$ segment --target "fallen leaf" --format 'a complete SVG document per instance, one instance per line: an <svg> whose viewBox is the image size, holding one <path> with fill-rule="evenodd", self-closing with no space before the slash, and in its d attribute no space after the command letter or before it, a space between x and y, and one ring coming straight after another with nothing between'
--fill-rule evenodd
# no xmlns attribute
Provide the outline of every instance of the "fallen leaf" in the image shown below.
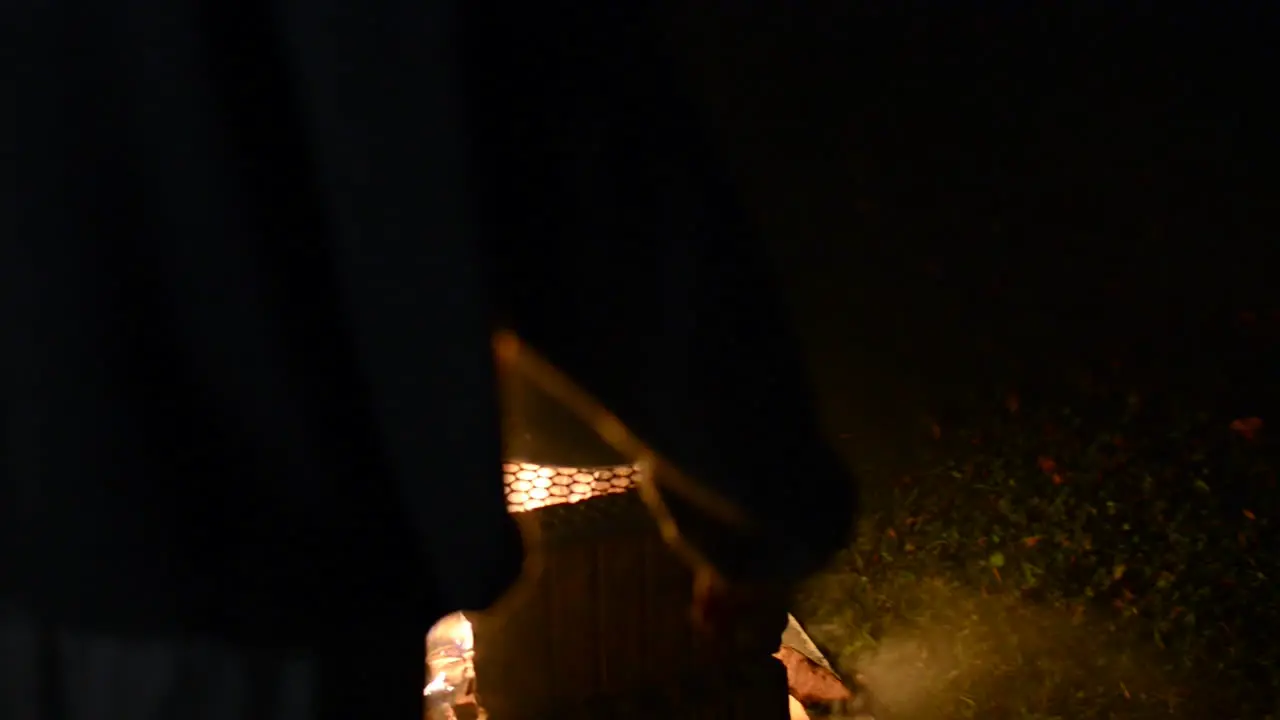
<svg viewBox="0 0 1280 720"><path fill-rule="evenodd" d="M1256 520L1256 515L1250 510L1246 509L1242 511L1245 518L1251 520Z"/></svg>
<svg viewBox="0 0 1280 720"><path fill-rule="evenodd" d="M1052 478L1053 485L1062 485L1064 481L1060 474L1054 474Z"/></svg>
<svg viewBox="0 0 1280 720"><path fill-rule="evenodd" d="M786 668L790 694L805 704L829 703L852 699L852 693L835 674L790 646L782 646L774 656L780 660Z"/></svg>
<svg viewBox="0 0 1280 720"><path fill-rule="evenodd" d="M1250 417L1234 420L1229 426L1231 430L1247 440L1254 440L1263 426L1263 421L1257 417Z"/></svg>
<svg viewBox="0 0 1280 720"><path fill-rule="evenodd" d="M1052 458L1045 456L1040 456L1037 461L1040 468L1045 474L1053 474L1056 469L1056 463Z"/></svg>
<svg viewBox="0 0 1280 720"><path fill-rule="evenodd" d="M1032 536L1023 539L1023 543L1025 547L1030 548L1035 546L1040 542L1041 538L1037 536Z"/></svg>

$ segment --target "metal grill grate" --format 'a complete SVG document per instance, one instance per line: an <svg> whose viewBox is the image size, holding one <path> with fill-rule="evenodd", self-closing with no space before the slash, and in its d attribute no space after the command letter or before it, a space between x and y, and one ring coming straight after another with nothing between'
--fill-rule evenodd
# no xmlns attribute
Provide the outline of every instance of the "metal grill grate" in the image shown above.
<svg viewBox="0 0 1280 720"><path fill-rule="evenodd" d="M541 465L530 463L506 463L503 467L503 478L508 510L513 513L528 511L559 504L579 502L590 498L626 492L634 488L643 476L639 465L623 465L600 468L581 468Z"/></svg>

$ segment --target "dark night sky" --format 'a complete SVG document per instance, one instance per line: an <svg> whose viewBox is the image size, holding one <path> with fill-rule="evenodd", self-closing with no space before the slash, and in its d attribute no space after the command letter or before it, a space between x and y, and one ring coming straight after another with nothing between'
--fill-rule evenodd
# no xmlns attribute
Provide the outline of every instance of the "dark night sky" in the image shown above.
<svg viewBox="0 0 1280 720"><path fill-rule="evenodd" d="M1050 382L1057 365L1126 354L1141 362L1211 367L1219 360L1213 340L1242 309L1273 310L1277 228L1275 111L1268 109L1270 67L1279 67L1262 4L1186 5L1155 13L1152 3L831 3L716 3L677 13L673 34L721 141L788 276L835 431L852 433L859 445L891 447L927 413L966 408L963 388Z"/></svg>

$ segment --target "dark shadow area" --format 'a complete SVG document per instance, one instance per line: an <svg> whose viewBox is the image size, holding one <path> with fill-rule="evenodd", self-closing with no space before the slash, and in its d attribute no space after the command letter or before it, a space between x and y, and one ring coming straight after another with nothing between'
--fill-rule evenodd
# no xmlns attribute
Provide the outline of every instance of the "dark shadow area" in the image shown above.
<svg viewBox="0 0 1280 720"><path fill-rule="evenodd" d="M674 37L687 52L709 110L788 276L831 412L832 428L868 451L889 450L896 435L925 433L932 421L992 400L986 387L995 384L1033 394L1061 385L1063 372L1101 361L1134 364L1152 377L1261 370L1269 360L1238 344L1238 324L1267 321L1274 308L1276 142L1264 87L1273 55L1257 14L1154 13L1127 6L1095 11L997 3L983 9L922 2L888 10L871 3L826 3L800 8L738 8L722 3L683 14ZM1253 388L1217 400L1244 413L1261 401Z"/></svg>

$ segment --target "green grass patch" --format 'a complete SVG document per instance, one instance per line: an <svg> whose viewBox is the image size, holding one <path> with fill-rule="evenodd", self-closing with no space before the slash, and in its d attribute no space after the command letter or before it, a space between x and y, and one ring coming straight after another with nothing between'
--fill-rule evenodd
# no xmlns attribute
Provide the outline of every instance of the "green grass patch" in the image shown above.
<svg viewBox="0 0 1280 720"><path fill-rule="evenodd" d="M906 477L864 476L864 482L881 490L865 509L858 541L803 592L796 612L844 674L859 673L897 720L921 718L1277 718L1280 690L1277 534L1277 444L1260 420L1199 411L1186 393L1137 392L1084 379L1060 394L1075 403L1004 396L957 427L934 427L921 442L920 456L929 469Z"/></svg>

